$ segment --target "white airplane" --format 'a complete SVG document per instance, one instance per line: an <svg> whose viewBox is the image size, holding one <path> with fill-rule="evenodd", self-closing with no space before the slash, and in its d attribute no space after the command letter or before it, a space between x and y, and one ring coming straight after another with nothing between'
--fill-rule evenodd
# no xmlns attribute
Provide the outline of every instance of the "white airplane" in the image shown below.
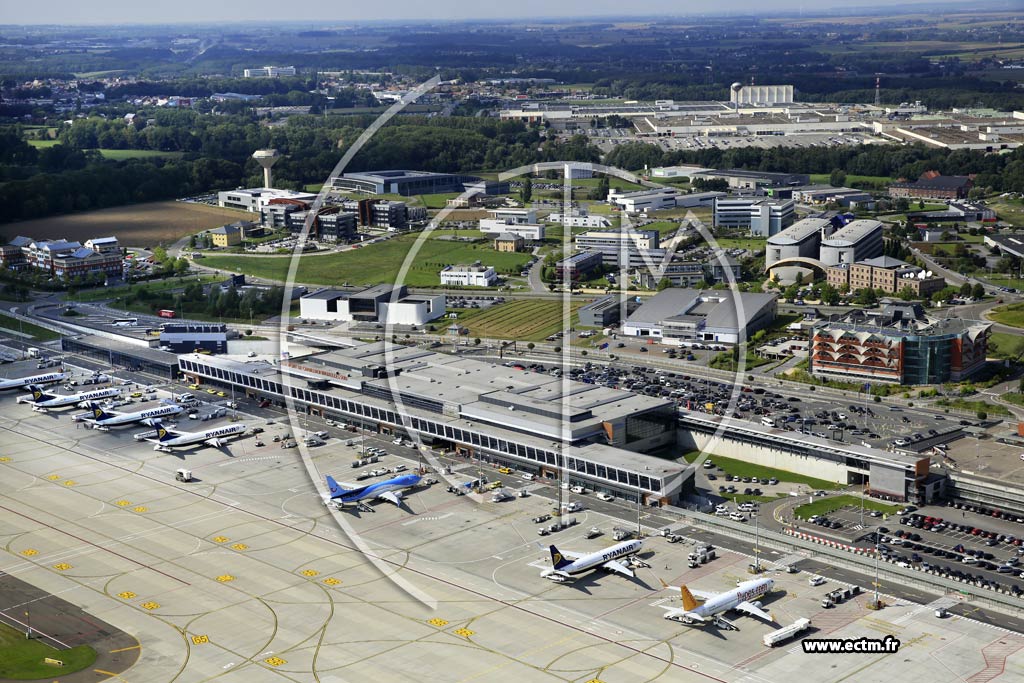
<svg viewBox="0 0 1024 683"><path fill-rule="evenodd" d="M88 406L93 417L83 420L97 429L106 430L113 426L126 425L141 422L153 426L158 424L160 418L178 414L184 411L182 407L172 403L168 403L158 407L129 413L108 413L94 403L89 402Z"/></svg>
<svg viewBox="0 0 1024 683"><path fill-rule="evenodd" d="M329 491L329 496L327 502L334 502L341 507L347 502L359 502L368 499L381 499L401 507L403 498L402 491L416 486L421 482L421 476L414 474L407 474L395 477L385 481L360 487L343 488L332 476L327 475L326 479Z"/></svg>
<svg viewBox="0 0 1024 683"><path fill-rule="evenodd" d="M542 571L541 576L557 582L571 580L574 575L599 567L619 573L630 578L634 578L634 572L618 559L632 557L641 550L643 545L641 539L619 543L600 551L586 555L581 555L565 551L560 551L553 545L549 546L552 559L552 567Z"/></svg>
<svg viewBox="0 0 1024 683"><path fill-rule="evenodd" d="M45 374L27 377L5 380L0 380L0 390L13 389L27 387L31 385L43 385L61 382L69 378L69 374L62 372L54 372Z"/></svg>
<svg viewBox="0 0 1024 683"><path fill-rule="evenodd" d="M218 448L222 447L225 439L244 434L247 429L246 424L237 424L196 432L172 431L158 422L154 425L157 430L157 437L145 439L155 444L154 450L166 452L175 447L181 447L199 444L203 444Z"/></svg>
<svg viewBox="0 0 1024 683"><path fill-rule="evenodd" d="M31 395L18 397L17 403L31 403L33 410L44 412L49 408L77 405L86 402L119 396L122 390L112 387L68 395L48 394L36 384L29 387Z"/></svg>
<svg viewBox="0 0 1024 683"><path fill-rule="evenodd" d="M770 614L762 610L757 598L764 596L772 590L774 582L771 578L762 578L739 583L735 589L719 594L690 589L684 585L679 587L682 599L682 607L661 606L666 611L664 618L690 625L702 626L711 623L730 629L736 629L735 625L721 617L722 613L733 610L773 623L774 619Z"/></svg>

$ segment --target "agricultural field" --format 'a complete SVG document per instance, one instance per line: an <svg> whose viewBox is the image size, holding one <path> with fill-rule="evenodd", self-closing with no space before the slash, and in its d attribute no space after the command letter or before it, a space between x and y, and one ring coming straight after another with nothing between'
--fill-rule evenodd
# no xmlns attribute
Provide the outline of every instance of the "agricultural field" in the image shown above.
<svg viewBox="0 0 1024 683"><path fill-rule="evenodd" d="M321 254L308 254L300 257L296 281L309 284L339 285L347 282L353 285L365 285L400 282L409 286L431 287L440 285L439 272L444 265L473 263L478 260L495 268L498 273L518 273L531 256L525 253L500 253L493 250L489 243L464 243L429 238L419 241L417 250L404 277L399 277L403 265L417 243L419 235L414 234L391 239L385 242L354 250ZM242 256L214 254L206 256L202 261L203 266L271 280L284 281L292 256Z"/></svg>
<svg viewBox="0 0 1024 683"><path fill-rule="evenodd" d="M562 321L562 302L555 300L517 300L487 308L459 314L457 322L464 327L468 328L470 337L489 338L522 341L539 341L564 328ZM573 300L570 305L572 313L570 325L576 325L578 321L577 309L586 302Z"/></svg>
<svg viewBox="0 0 1024 683"><path fill-rule="evenodd" d="M36 239L59 238L82 241L94 237L115 235L123 247L151 247L161 244L169 245L178 239L193 233L253 217L248 212L186 202L164 201L116 207L81 213L69 214L7 224L3 229L6 236L22 235Z"/></svg>

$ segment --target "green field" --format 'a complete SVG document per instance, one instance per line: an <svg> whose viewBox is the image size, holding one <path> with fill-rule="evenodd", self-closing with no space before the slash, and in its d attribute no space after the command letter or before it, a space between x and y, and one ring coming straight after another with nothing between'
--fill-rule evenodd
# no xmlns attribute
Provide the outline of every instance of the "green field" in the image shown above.
<svg viewBox="0 0 1024 683"><path fill-rule="evenodd" d="M51 341L60 338L59 334L48 329L29 323L20 321L12 317L5 313L0 313L0 328L1 328L30 335L38 341Z"/></svg>
<svg viewBox="0 0 1024 683"><path fill-rule="evenodd" d="M872 176L848 174L846 178L846 186L850 186L858 183L887 184L892 182L892 178L888 176ZM813 184L829 184L830 180L830 174L810 174L810 182Z"/></svg>
<svg viewBox="0 0 1024 683"><path fill-rule="evenodd" d="M417 197L424 206L429 209L442 209L446 207L448 199L453 199L459 197L462 193L443 193L441 194L418 195Z"/></svg>
<svg viewBox="0 0 1024 683"><path fill-rule="evenodd" d="M841 496L825 497L814 502L796 507L793 512L798 518L807 519L814 515L826 515L847 506L859 509L863 505L864 510L876 510L887 515L894 515L900 508L896 506L883 503L869 499L850 495L839 495Z"/></svg>
<svg viewBox="0 0 1024 683"><path fill-rule="evenodd" d="M193 275L180 279L176 278L139 283L109 288L98 288L82 291L67 297L67 301L80 302L90 302L114 299L123 295L134 289L144 287L149 291L154 293L183 288L190 283L198 281L203 284L207 284L224 280L224 276L214 276L210 275L198 276Z"/></svg>
<svg viewBox="0 0 1024 683"><path fill-rule="evenodd" d="M656 221L637 229L640 230L657 230L662 238L672 235L680 226L680 221Z"/></svg>
<svg viewBox="0 0 1024 683"><path fill-rule="evenodd" d="M731 249L736 248L745 249L749 252L765 251L767 240L758 238L733 238L724 237L720 238L716 238L717 245L721 248L726 249Z"/></svg>
<svg viewBox="0 0 1024 683"><path fill-rule="evenodd" d="M167 152L156 150L122 149L109 149L102 148L97 149L104 158L115 160L122 160L135 158L178 157L182 156L182 152ZM42 148L51 147L62 143L58 140L43 140L31 139L26 141L32 146L38 148Z"/></svg>
<svg viewBox="0 0 1024 683"><path fill-rule="evenodd" d="M1024 200L1004 198L995 198L990 201L989 205L996 213L999 219L1012 225L1018 227L1024 226Z"/></svg>
<svg viewBox="0 0 1024 683"><path fill-rule="evenodd" d="M1024 354L1024 336L1013 334L997 332L992 332L989 338L989 355L993 357L1002 358L1017 358Z"/></svg>
<svg viewBox="0 0 1024 683"><path fill-rule="evenodd" d="M518 300L460 314L457 323L469 329L469 337L475 337L522 341L539 341L554 333L563 329L562 316L562 302L555 300ZM578 321L577 310L584 302L574 300L571 304L572 315L570 326L574 326Z"/></svg>
<svg viewBox="0 0 1024 683"><path fill-rule="evenodd" d="M96 653L91 647L83 645L67 650L57 650L38 640L26 639L25 633L0 623L0 678L22 680L55 679L91 666L96 659ZM46 657L64 662L62 667L56 667L42 662Z"/></svg>
<svg viewBox="0 0 1024 683"><path fill-rule="evenodd" d="M44 148L51 147L60 143L58 140L48 140L30 139L26 141L33 147L40 148Z"/></svg>
<svg viewBox="0 0 1024 683"><path fill-rule="evenodd" d="M398 282L400 270L419 235L406 235L366 247L344 252L300 257L296 281L302 283L336 285L347 282L356 285L390 283ZM440 285L439 272L444 265L472 263L477 260L494 267L498 273L518 273L531 256L525 253L500 253L493 250L489 244L462 243L433 239L424 239L402 282L409 286L431 287ZM221 255L206 256L202 262L204 266L276 281L284 281L291 260L291 256L270 256L264 257Z"/></svg>
<svg viewBox="0 0 1024 683"><path fill-rule="evenodd" d="M991 276L979 275L978 278L997 286L1003 286L1013 288L1024 291L1024 279L1011 277L999 276Z"/></svg>
<svg viewBox="0 0 1024 683"><path fill-rule="evenodd" d="M804 484L814 489L821 489L832 490L840 488L840 484L760 465L712 454L707 458L728 474L741 477L776 478L781 482L788 482ZM688 462L693 462L701 454L698 452L690 452L682 456Z"/></svg>
<svg viewBox="0 0 1024 683"><path fill-rule="evenodd" d="M1019 303L998 307L988 312L989 319L1002 324L1015 327L1024 327L1024 303Z"/></svg>

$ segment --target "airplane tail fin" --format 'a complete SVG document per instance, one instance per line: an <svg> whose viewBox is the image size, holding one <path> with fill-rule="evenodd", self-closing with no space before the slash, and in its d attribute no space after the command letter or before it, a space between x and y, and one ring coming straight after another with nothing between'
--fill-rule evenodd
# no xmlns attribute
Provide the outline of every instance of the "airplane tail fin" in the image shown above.
<svg viewBox="0 0 1024 683"><path fill-rule="evenodd" d="M101 407L94 403L90 402L89 405L89 409L94 419L99 420L112 417L104 411Z"/></svg>
<svg viewBox="0 0 1024 683"><path fill-rule="evenodd" d="M159 442L164 442L172 438L171 432L159 422L157 422L153 425L156 429L157 433L157 438Z"/></svg>
<svg viewBox="0 0 1024 683"><path fill-rule="evenodd" d="M698 607L698 603L689 590L684 584L680 588L683 607L687 611L691 611Z"/></svg>
<svg viewBox="0 0 1024 683"><path fill-rule="evenodd" d="M31 394L33 402L39 402L43 400L49 399L53 397L45 393L38 385L33 384L28 386L28 388Z"/></svg>
<svg viewBox="0 0 1024 683"><path fill-rule="evenodd" d="M340 495L346 491L342 488L332 476L328 475L327 474L326 479L329 491L332 497Z"/></svg>
<svg viewBox="0 0 1024 683"><path fill-rule="evenodd" d="M549 548L551 554L553 569L559 570L572 563L571 561L565 558L557 549L553 544Z"/></svg>

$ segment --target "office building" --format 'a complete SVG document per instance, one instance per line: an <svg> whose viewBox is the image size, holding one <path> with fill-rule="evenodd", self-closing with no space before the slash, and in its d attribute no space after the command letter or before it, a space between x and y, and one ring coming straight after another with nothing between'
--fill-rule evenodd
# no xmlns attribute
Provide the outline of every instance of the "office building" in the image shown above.
<svg viewBox="0 0 1024 683"><path fill-rule="evenodd" d="M471 191L481 194L504 194L508 192L508 182L486 181L474 176L409 170L386 170L377 172L349 173L330 179L331 189L336 190L369 194L394 194L409 196L424 194L457 193Z"/></svg>
<svg viewBox="0 0 1024 683"><path fill-rule="evenodd" d="M479 228L481 232L488 236L496 236L500 234L510 234L519 236L528 242L536 242L545 239L546 232L544 224L518 223L508 223L495 219L481 219L479 222Z"/></svg>
<svg viewBox="0 0 1024 683"><path fill-rule="evenodd" d="M774 294L762 293L741 293L725 290L666 289L647 300L622 324L622 335L656 339L666 343L702 342L707 341L734 344L773 323L776 313L776 298Z"/></svg>
<svg viewBox="0 0 1024 683"><path fill-rule="evenodd" d="M665 255L665 250L660 248L660 236L658 230L643 230L622 229L618 230L590 231L575 235L574 243L577 250L601 253L603 265L630 268L660 264Z"/></svg>
<svg viewBox="0 0 1024 683"><path fill-rule="evenodd" d="M296 76L296 70L294 66L265 66L260 68L246 68L243 72L244 78L275 78L283 76Z"/></svg>
<svg viewBox="0 0 1024 683"><path fill-rule="evenodd" d="M809 363L812 374L822 378L871 383L877 382L906 385L933 384L962 381L984 367L991 324L957 318L932 318L917 304L890 304L876 311L856 310L816 323L811 330Z"/></svg>
<svg viewBox="0 0 1024 683"><path fill-rule="evenodd" d="M1009 234L997 234L985 235L983 239L985 245L991 248L998 248L1002 254L1012 256L1019 259L1024 259L1024 233L1011 233Z"/></svg>
<svg viewBox="0 0 1024 683"><path fill-rule="evenodd" d="M244 235L244 230L241 224L235 223L211 229L206 232L209 237L211 242L214 247L226 247L238 245L242 243Z"/></svg>
<svg viewBox="0 0 1024 683"><path fill-rule="evenodd" d="M495 237L493 243L494 249L499 252L519 252L524 250L525 241L522 236L509 233L503 233Z"/></svg>
<svg viewBox="0 0 1024 683"><path fill-rule="evenodd" d="M713 191L698 192L687 194L681 194L676 197L676 206L681 208L713 207L714 202L717 198L726 197L728 193Z"/></svg>
<svg viewBox="0 0 1024 683"><path fill-rule="evenodd" d="M674 188L654 188L641 190L624 192L610 191L607 198L608 203L613 205L628 213L643 213L676 207L676 201L679 191Z"/></svg>
<svg viewBox="0 0 1024 683"><path fill-rule="evenodd" d="M611 226L611 223L607 216L599 215L589 215L586 209L581 208L579 209L571 209L563 215L562 213L551 213L546 220L553 223L557 223L564 226L575 227L598 228L606 228Z"/></svg>
<svg viewBox="0 0 1024 683"><path fill-rule="evenodd" d="M175 353L188 353L204 351L211 353L226 353L228 348L228 339L238 337L237 333L229 329L225 323L166 323L161 326L159 336L159 344L160 350Z"/></svg>
<svg viewBox="0 0 1024 683"><path fill-rule="evenodd" d="M916 181L898 182L890 185L888 191L890 197L955 200L966 198L969 191L973 184L972 179L968 176L944 176L934 171L924 172Z"/></svg>
<svg viewBox="0 0 1024 683"><path fill-rule="evenodd" d="M602 253L582 251L560 260L555 264L556 278L562 282L574 282L588 277L602 268L603 260Z"/></svg>
<svg viewBox="0 0 1024 683"><path fill-rule="evenodd" d="M370 223L373 227L384 228L391 232L403 231L409 227L408 208L403 201L374 201L370 206L372 218Z"/></svg>
<svg viewBox="0 0 1024 683"><path fill-rule="evenodd" d="M318 195L314 193L301 192L290 190L271 188L252 188L246 189L240 188L232 191L222 191L218 193L218 205L222 207L240 209L255 213L261 213L266 206L274 199L284 199L297 200L312 205Z"/></svg>
<svg viewBox="0 0 1024 683"><path fill-rule="evenodd" d="M842 264L850 264L880 256L883 250L883 228L882 223L876 220L865 219L852 221L839 229L830 236L821 240L819 259L824 266L834 266Z"/></svg>
<svg viewBox="0 0 1024 683"><path fill-rule="evenodd" d="M607 295L583 306L578 309L579 324L584 327L597 327L604 328L621 321L623 315L627 315L636 309L639 305L633 297L622 297L614 295Z"/></svg>
<svg viewBox="0 0 1024 683"><path fill-rule="evenodd" d="M440 273L441 286L488 287L494 286L499 280L493 267L483 265L478 262L470 265L453 265L445 266Z"/></svg>
<svg viewBox="0 0 1024 683"><path fill-rule="evenodd" d="M11 270L30 268L47 273L58 279L67 280L101 273L107 276L121 276L124 269L124 259L116 237L93 238L84 245L77 241L57 240L39 240L18 236L0 249L0 265Z"/></svg>
<svg viewBox="0 0 1024 683"><path fill-rule="evenodd" d="M706 283L711 284L719 282L736 282L742 278L742 268L737 260L727 254L713 255L705 261L675 261L638 272L640 286L650 289L656 289L663 280L668 280L673 288L700 288Z"/></svg>
<svg viewBox="0 0 1024 683"><path fill-rule="evenodd" d="M808 185L811 177L807 174L754 171L742 169L719 169L717 170L707 170L697 173L692 176L707 179L722 179L727 181L731 190L755 190L761 188L784 187L795 187Z"/></svg>
<svg viewBox="0 0 1024 683"><path fill-rule="evenodd" d="M794 85L744 85L738 82L732 84L730 88L730 103L736 107L787 104L794 102Z"/></svg>
<svg viewBox="0 0 1024 683"><path fill-rule="evenodd" d="M190 354L178 358L181 371L191 381L234 391L255 400L268 399L280 404L287 395L300 409L388 436L415 437L428 446L498 466L511 466L549 480L557 479L646 504L678 503L680 496L692 489L693 467L642 454L675 444L677 417L674 402L557 378L421 349L378 342L272 363Z"/></svg>
<svg viewBox="0 0 1024 683"><path fill-rule="evenodd" d="M768 237L782 231L793 223L795 215L795 203L791 200L779 200L760 197L719 197L714 199L714 227L748 229L751 235Z"/></svg>
<svg viewBox="0 0 1024 683"><path fill-rule="evenodd" d="M899 294L905 289L909 289L915 297L924 298L944 288L946 284L944 278L932 275L931 272L886 255L849 264L845 263L829 267L826 272L828 283L839 289L848 288L850 292L869 288L891 294Z"/></svg>
<svg viewBox="0 0 1024 683"><path fill-rule="evenodd" d="M307 319L346 322L375 323L397 325L423 325L446 314L446 300L444 295L420 295L410 294L405 286L379 285L356 292L326 289L300 297L300 317Z"/></svg>

